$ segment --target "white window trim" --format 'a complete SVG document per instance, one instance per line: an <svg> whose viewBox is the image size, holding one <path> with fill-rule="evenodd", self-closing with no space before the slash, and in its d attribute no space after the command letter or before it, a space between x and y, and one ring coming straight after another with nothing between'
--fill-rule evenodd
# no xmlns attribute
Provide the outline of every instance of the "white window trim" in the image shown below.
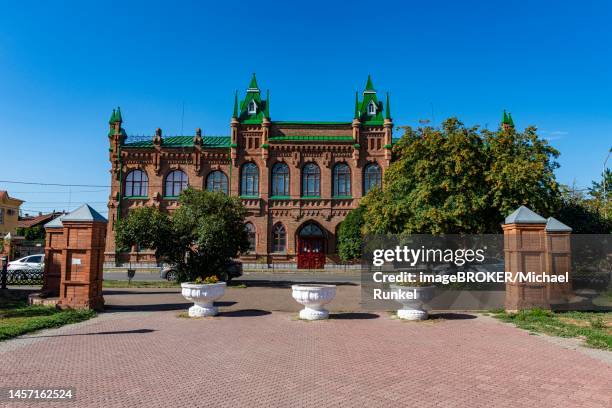
<svg viewBox="0 0 612 408"><path fill-rule="evenodd" d="M248 112L249 114L253 114L257 113L257 105L255 101L253 100L251 100L248 105ZM252 110L252 106L254 107Z"/></svg>
<svg viewBox="0 0 612 408"><path fill-rule="evenodd" d="M369 105L368 103L368 115L376 115L377 111L377 107L375 103L373 101L370 101Z"/></svg>

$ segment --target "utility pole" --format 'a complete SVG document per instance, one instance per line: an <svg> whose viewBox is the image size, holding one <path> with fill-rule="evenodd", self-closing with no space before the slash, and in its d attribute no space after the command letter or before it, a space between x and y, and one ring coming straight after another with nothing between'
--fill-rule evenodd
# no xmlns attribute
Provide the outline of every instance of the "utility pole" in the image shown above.
<svg viewBox="0 0 612 408"><path fill-rule="evenodd" d="M606 178L607 162L609 158L612 153L612 148L610 148L607 156L604 162L603 167L602 175L603 179L603 199L604 215L604 219L607 219L607 201Z"/></svg>

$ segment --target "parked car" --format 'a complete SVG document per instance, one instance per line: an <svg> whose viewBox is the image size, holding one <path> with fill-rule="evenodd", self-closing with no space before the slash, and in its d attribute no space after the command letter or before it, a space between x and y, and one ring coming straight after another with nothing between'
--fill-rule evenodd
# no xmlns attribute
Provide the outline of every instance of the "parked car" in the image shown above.
<svg viewBox="0 0 612 408"><path fill-rule="evenodd" d="M242 263L238 261L233 261L233 260L228 263L226 270L227 276L227 282L228 282L235 278L242 276L243 272ZM175 281L178 276L178 272L175 266L167 266L162 268L160 272L160 277L169 281Z"/></svg>
<svg viewBox="0 0 612 408"><path fill-rule="evenodd" d="M33 255L27 256L17 260L9 262L6 270L10 273L11 272L27 270L38 270L43 269L44 265L44 254Z"/></svg>

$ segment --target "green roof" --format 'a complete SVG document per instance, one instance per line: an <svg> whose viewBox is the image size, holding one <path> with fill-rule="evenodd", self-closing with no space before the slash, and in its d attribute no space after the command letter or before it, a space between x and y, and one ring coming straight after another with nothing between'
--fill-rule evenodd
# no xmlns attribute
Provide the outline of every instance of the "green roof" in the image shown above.
<svg viewBox="0 0 612 408"><path fill-rule="evenodd" d="M356 108L358 112L356 113L355 117L359 119L364 125L382 125L384 122L383 107L383 103L378 101L376 92L370 75L368 75L365 89L363 92L363 99L360 104L357 102L358 106ZM370 103L374 103L376 107L376 114L371 116L368 112L368 107Z"/></svg>
<svg viewBox="0 0 612 408"><path fill-rule="evenodd" d="M331 121L273 121L274 124L279 125L351 125L351 122Z"/></svg>
<svg viewBox="0 0 612 408"><path fill-rule="evenodd" d="M375 92L375 91L372 80L371 81L371 76L369 73L365 89L365 91L368 91Z"/></svg>
<svg viewBox="0 0 612 408"><path fill-rule="evenodd" d="M162 147L192 147L194 136L167 136L162 139ZM230 146L231 136L202 136L203 143L202 147L207 148L229 148ZM147 140L139 140L131 142L129 140L123 145L126 147L153 147L153 137L151 137Z"/></svg>
<svg viewBox="0 0 612 408"><path fill-rule="evenodd" d="M353 136L331 136L323 135L311 136L293 135L288 136L273 136L268 139L272 142L297 141L321 141L344 142L353 142Z"/></svg>

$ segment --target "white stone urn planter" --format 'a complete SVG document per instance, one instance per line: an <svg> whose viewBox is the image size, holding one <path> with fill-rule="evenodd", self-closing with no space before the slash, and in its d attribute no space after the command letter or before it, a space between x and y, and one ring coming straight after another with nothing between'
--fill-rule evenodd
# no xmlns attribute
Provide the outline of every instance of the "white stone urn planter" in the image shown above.
<svg viewBox="0 0 612 408"><path fill-rule="evenodd" d="M393 291L403 295L397 301L401 303L402 307L397 313L398 318L408 320L424 320L428 318L428 312L423 309L423 303L427 302L433 298L435 287L433 286L410 286L390 285L390 287ZM412 300L408 298L412 296Z"/></svg>
<svg viewBox="0 0 612 408"><path fill-rule="evenodd" d="M309 320L316 320L327 319L329 316L329 312L323 306L332 301L336 293L336 285L302 284L292 285L292 297L298 302L306 307L299 312L300 319Z"/></svg>
<svg viewBox="0 0 612 408"><path fill-rule="evenodd" d="M220 282L216 283L210 284L181 283L183 297L195 304L189 308L189 317L197 317L214 316L218 314L218 308L213 305L215 301L222 297L225 292L226 286L226 282Z"/></svg>

